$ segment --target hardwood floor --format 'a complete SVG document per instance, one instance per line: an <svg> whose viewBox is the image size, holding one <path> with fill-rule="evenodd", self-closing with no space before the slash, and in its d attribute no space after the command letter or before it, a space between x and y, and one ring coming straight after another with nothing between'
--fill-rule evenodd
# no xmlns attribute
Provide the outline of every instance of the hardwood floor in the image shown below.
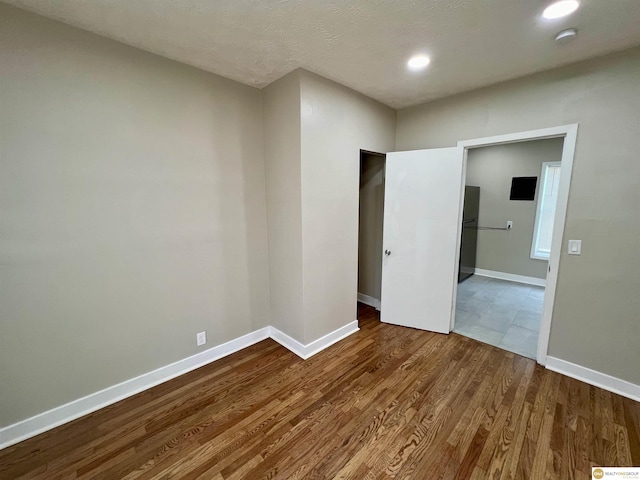
<svg viewBox="0 0 640 480"><path fill-rule="evenodd" d="M623 466L640 465L640 403L540 368L534 361L456 334L446 336L379 323L373 309L359 305L361 331L304 362L270 339L188 374L34 438L0 451L0 479L124 478L279 479L310 478L397 479L589 479L592 465Z"/></svg>

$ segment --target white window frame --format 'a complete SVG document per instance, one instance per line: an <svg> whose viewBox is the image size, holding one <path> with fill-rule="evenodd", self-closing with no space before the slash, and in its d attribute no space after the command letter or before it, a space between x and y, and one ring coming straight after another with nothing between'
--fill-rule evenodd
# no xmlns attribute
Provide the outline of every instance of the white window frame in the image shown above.
<svg viewBox="0 0 640 480"><path fill-rule="evenodd" d="M542 206L547 179L547 172L548 167L561 167L561 161L555 161L553 162L546 162L542 163L539 187L538 188L538 195L535 220L531 247L530 258L534 259L548 261L551 253L545 254L537 251L537 241L540 224ZM559 174L562 175L562 168ZM554 212L554 218L555 216L555 210ZM554 222L553 221L555 227L555 220Z"/></svg>

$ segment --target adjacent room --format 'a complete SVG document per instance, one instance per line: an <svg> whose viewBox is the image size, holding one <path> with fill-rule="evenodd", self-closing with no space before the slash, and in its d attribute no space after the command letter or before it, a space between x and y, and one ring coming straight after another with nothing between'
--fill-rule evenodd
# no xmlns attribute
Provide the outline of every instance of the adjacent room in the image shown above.
<svg viewBox="0 0 640 480"><path fill-rule="evenodd" d="M536 357L553 229L553 223L558 191L563 143L562 137L472 149L468 152L459 277L454 331L467 336L534 359Z"/></svg>
<svg viewBox="0 0 640 480"><path fill-rule="evenodd" d="M425 1L296 2L292 1L0 0L0 479L124 478L277 479L306 478L441 478L588 479L596 468L640 466L640 276L639 236L640 172L640 4L637 0Z"/></svg>

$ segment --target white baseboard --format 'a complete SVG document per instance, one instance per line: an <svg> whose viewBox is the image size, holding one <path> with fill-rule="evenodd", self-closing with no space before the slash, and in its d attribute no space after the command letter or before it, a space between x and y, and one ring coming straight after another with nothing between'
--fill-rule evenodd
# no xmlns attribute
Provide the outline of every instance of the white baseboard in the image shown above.
<svg viewBox="0 0 640 480"><path fill-rule="evenodd" d="M302 358L306 359L353 333L359 330L357 320L334 331L307 345L304 345L273 327L268 326L247 334L184 359L104 389L24 420L0 429L0 450L74 420L203 366L221 358L241 350L270 337Z"/></svg>
<svg viewBox="0 0 640 480"><path fill-rule="evenodd" d="M532 285L546 287L546 279L539 278L513 274L482 269L476 268L475 270L475 274L481 276L493 278Z"/></svg>
<svg viewBox="0 0 640 480"><path fill-rule="evenodd" d="M373 307L377 310L380 310L381 301L380 300L362 293L358 293L357 296L357 301L367 305Z"/></svg>
<svg viewBox="0 0 640 480"><path fill-rule="evenodd" d="M603 389L640 402L640 386L632 383L576 364L550 356L547 356L545 367L550 370L601 388Z"/></svg>
<svg viewBox="0 0 640 480"><path fill-rule="evenodd" d="M358 321L356 320L306 345L303 344L281 331L274 327L270 327L271 331L271 338L303 359L307 359L337 342L359 330Z"/></svg>

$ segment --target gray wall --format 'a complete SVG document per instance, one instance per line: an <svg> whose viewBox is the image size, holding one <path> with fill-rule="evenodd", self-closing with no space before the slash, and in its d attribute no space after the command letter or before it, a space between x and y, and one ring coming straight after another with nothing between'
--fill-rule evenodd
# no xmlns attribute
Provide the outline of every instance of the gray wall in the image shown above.
<svg viewBox="0 0 640 480"><path fill-rule="evenodd" d="M380 300L381 296L381 283L383 236L384 202L384 176L385 158L378 155L363 154L360 173L360 187L358 253L358 292Z"/></svg>
<svg viewBox="0 0 640 480"><path fill-rule="evenodd" d="M457 140L577 122L581 123L564 238L584 239L582 257L561 257L559 284L550 342L551 355L640 384L638 271L640 263L636 248L640 227L635 208L640 202L640 137L636 134L640 119L640 49L400 111L395 138L396 112L341 85L302 70L262 92L73 28L0 4L0 201L0 423L1 427L197 353L194 333L207 329L210 347L272 323L306 344L355 319L357 283L359 149L386 151L454 145ZM276 314L270 315L269 282ZM275 272L269 279L268 252ZM265 175L263 153L270 171Z"/></svg>
<svg viewBox="0 0 640 480"><path fill-rule="evenodd" d="M468 153L467 162L466 185L480 186L480 208L479 212L480 226L505 227L508 220L514 221L511 231L478 230L477 258L476 268L538 278L546 278L548 261L529 258L534 228L542 162L561 161L562 153L563 139L557 138L470 149ZM535 201L513 201L509 200L512 177L532 176L538 178Z"/></svg>
<svg viewBox="0 0 640 480"><path fill-rule="evenodd" d="M271 303L271 324L305 345L357 319L356 318L357 286L359 161L360 149L386 152L393 149L395 134L395 111L350 89L306 71L297 70L268 86L264 91L265 153L267 188L269 254Z"/></svg>
<svg viewBox="0 0 640 480"><path fill-rule="evenodd" d="M267 242L261 92L100 37L0 4L0 155L0 426L4 426L202 351L195 343L195 332L208 331L207 349L268 324Z"/></svg>
<svg viewBox="0 0 640 480"><path fill-rule="evenodd" d="M640 136L637 131L640 120L640 48L624 52L403 110L398 113L397 150L452 146L459 140L468 139L574 123L580 123L569 199L549 349L551 355L640 385L640 351L637 347L640 330L638 315L640 308L640 256L637 247L640 236L640 217L636 211L640 201ZM567 239L583 239L582 256L567 256L566 249Z"/></svg>
<svg viewBox="0 0 640 480"><path fill-rule="evenodd" d="M358 221L359 186L359 161L360 149L379 152L388 152L394 150L396 111L341 85L301 69L301 87L302 201L305 343L312 341L356 319L357 299Z"/></svg>
<svg viewBox="0 0 640 480"><path fill-rule="evenodd" d="M271 324L292 337L301 340L304 335L303 315L302 262L302 225L300 111L300 76L297 70L275 82L263 90L263 102L265 145L266 195L268 218L269 260L269 277L271 309Z"/></svg>

